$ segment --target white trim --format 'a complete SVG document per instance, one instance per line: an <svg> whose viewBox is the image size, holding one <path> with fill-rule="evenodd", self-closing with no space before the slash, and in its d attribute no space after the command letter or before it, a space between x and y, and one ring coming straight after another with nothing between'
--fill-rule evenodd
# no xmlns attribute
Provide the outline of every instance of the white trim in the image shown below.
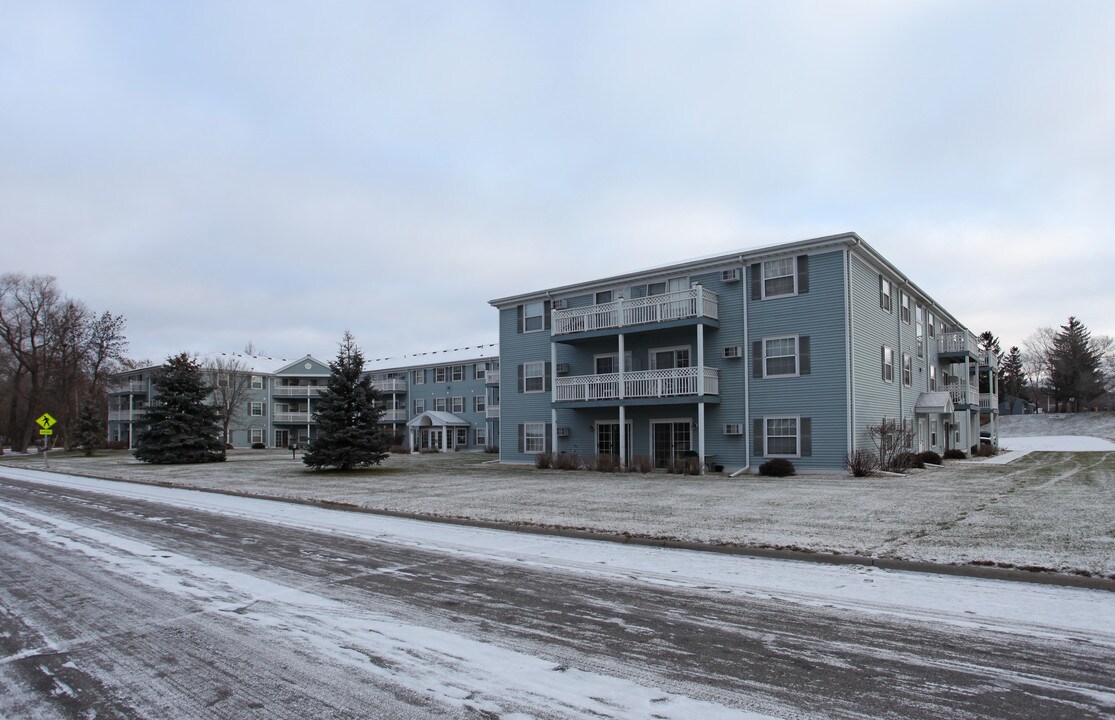
<svg viewBox="0 0 1115 720"><path fill-rule="evenodd" d="M763 447L764 453L764 457L771 458L801 458L801 415L796 415L792 416L788 415L778 415L776 416L764 416L763 421L764 442ZM779 454L770 452L770 443L769 424L772 420L776 421L785 420L795 420L795 445L796 451L792 454ZM773 437L783 438L788 436L778 435Z"/></svg>
<svg viewBox="0 0 1115 720"><path fill-rule="evenodd" d="M545 330L545 301L540 300L536 301L528 302L522 304L523 309L522 318L522 326L520 329L523 334L528 333L541 332ZM540 324L538 328L528 329L528 320L538 318ZM528 315L528 308L535 305L540 309L537 315L531 314Z"/></svg>
<svg viewBox="0 0 1115 720"><path fill-rule="evenodd" d="M791 378L800 376L800 335L783 335L781 336L763 337L762 343L763 378ZM787 340L794 339L794 373L780 373L774 374L770 373L767 364L767 342ZM780 355L776 358L785 358L791 356L785 355Z"/></svg>
<svg viewBox="0 0 1115 720"><path fill-rule="evenodd" d="M669 369L675 369L679 367L676 363L677 359L677 351L684 350L689 354L689 363L683 367L695 367L692 346L690 345L678 345L655 348L648 349L648 366L650 370ZM674 353L674 364L672 368L657 368L655 355L661 352L670 352ZM630 357L630 353L625 353L625 358Z"/></svg>
<svg viewBox="0 0 1115 720"><path fill-rule="evenodd" d="M249 406L249 416L254 417L264 417L264 403L260 401L250 401ZM257 408L260 412L254 412Z"/></svg>
<svg viewBox="0 0 1115 720"><path fill-rule="evenodd" d="M546 361L530 361L522 363L523 371L523 394L541 393L545 392L545 369ZM542 382L537 389L529 389L527 383L528 379L534 379L537 378ZM540 374L536 375L528 375L528 368L533 365L539 366L540 370Z"/></svg>
<svg viewBox="0 0 1115 720"><path fill-rule="evenodd" d="M546 422L522 422L523 432L523 454L537 454L545 452L546 440ZM535 439L541 443L541 448L537 450L530 450L528 444L531 439ZM528 437L528 429L532 426L536 426L540 428L537 433L535 438Z"/></svg>
<svg viewBox="0 0 1115 720"><path fill-rule="evenodd" d="M895 364L894 359L894 349L886 345L882 345L883 355L881 359L882 365L881 369L885 372L889 368L889 377L885 373L882 380L886 383L894 383L894 368ZM886 353L890 352L890 361L888 365L886 359Z"/></svg>
<svg viewBox="0 0 1115 720"><path fill-rule="evenodd" d="M760 267L760 279L761 297L763 300L790 297L798 295L799 287L799 282L797 268L797 256L794 255L770 258L759 261ZM767 277L766 268L769 263L781 262L788 260L790 264L791 271L790 275L780 275L770 279L778 279L789 277L792 279L793 288L792 292L780 293L773 295L768 295L766 285Z"/></svg>

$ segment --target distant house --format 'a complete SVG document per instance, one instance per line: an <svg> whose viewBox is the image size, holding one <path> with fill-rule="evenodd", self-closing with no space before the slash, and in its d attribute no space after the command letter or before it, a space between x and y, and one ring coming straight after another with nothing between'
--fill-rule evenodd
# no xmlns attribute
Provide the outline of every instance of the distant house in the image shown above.
<svg viewBox="0 0 1115 720"><path fill-rule="evenodd" d="M790 458L800 470L842 471L846 454L858 449L874 449L867 429L887 419L900 420L915 435L912 450L968 449L979 443L980 426L993 428L998 411L996 358L980 349L975 334L855 233L846 234L729 253L557 287L547 287L490 301L499 313L502 394L500 435L501 461L528 464L542 451L574 451L584 456L609 455L626 461L644 455L658 468L694 454L734 472L752 470L769 458Z"/></svg>
<svg viewBox="0 0 1115 720"><path fill-rule="evenodd" d="M1037 406L1033 403L1017 397L1011 396L1004 396L999 399L999 415L1011 415L1032 414L1036 412Z"/></svg>

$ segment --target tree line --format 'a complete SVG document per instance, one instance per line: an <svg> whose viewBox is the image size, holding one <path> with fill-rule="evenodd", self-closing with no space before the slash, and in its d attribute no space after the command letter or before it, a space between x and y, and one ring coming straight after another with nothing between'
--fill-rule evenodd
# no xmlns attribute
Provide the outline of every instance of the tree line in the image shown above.
<svg viewBox="0 0 1115 720"><path fill-rule="evenodd" d="M104 437L103 426L107 411L107 383L110 376L124 367L127 344L124 317L107 311L97 312L80 301L64 295L53 276L7 273L0 276L0 434L8 439L13 450L24 451L39 434L35 420L46 412L58 421L53 436L71 448L93 436Z"/></svg>
<svg viewBox="0 0 1115 720"><path fill-rule="evenodd" d="M997 355L999 370L999 396L1019 398L1060 412L1079 412L1088 409L1106 397L1110 406L1110 393L1115 390L1115 338L1105 335L1093 336L1084 323L1074 315L1058 328L1041 327L1028 337L1021 347L1013 346L1003 353L998 338L988 331L980 336L980 345Z"/></svg>

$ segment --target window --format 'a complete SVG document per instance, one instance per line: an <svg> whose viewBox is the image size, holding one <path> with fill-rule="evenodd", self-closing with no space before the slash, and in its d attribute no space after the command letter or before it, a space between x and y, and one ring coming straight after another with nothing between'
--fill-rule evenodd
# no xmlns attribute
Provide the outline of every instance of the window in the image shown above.
<svg viewBox="0 0 1115 720"><path fill-rule="evenodd" d="M263 389L263 377L256 375L252 375L250 379L250 385L251 389Z"/></svg>
<svg viewBox="0 0 1115 720"><path fill-rule="evenodd" d="M690 358L690 350L689 346L682 346L673 348L664 348L654 349L650 351L650 370L656 370L683 368L691 367Z"/></svg>
<svg viewBox="0 0 1115 720"><path fill-rule="evenodd" d="M528 303L523 306L523 332L532 332L539 331L544 329L544 304L541 300L537 302Z"/></svg>
<svg viewBox="0 0 1115 720"><path fill-rule="evenodd" d="M887 312L892 312L892 286L890 281L880 275L880 307Z"/></svg>
<svg viewBox="0 0 1115 720"><path fill-rule="evenodd" d="M473 412L484 412L486 409L486 399L484 395L478 395L473 397Z"/></svg>
<svg viewBox="0 0 1115 720"><path fill-rule="evenodd" d="M250 410L249 412L251 416L263 416L263 402L250 402Z"/></svg>
<svg viewBox="0 0 1115 720"><path fill-rule="evenodd" d="M543 392L545 389L545 362L528 362L523 365L524 392L528 393L535 392Z"/></svg>
<svg viewBox="0 0 1115 720"><path fill-rule="evenodd" d="M763 261L763 297L768 298L786 295L792 295L796 293L796 263L794 257Z"/></svg>
<svg viewBox="0 0 1115 720"><path fill-rule="evenodd" d="M464 398L459 396L451 397L451 412L455 414L464 413Z"/></svg>
<svg viewBox="0 0 1115 720"><path fill-rule="evenodd" d="M435 376L434 383L442 383L446 382L447 376L447 367L436 367L435 370Z"/></svg>
<svg viewBox="0 0 1115 720"><path fill-rule="evenodd" d="M931 338L935 337L935 319L933 313L929 311L928 316L928 336Z"/></svg>
<svg viewBox="0 0 1115 720"><path fill-rule="evenodd" d="M595 304L603 304L612 302L614 296L611 290L596 292L594 298Z"/></svg>
<svg viewBox="0 0 1115 720"><path fill-rule="evenodd" d="M228 388L230 384L230 378L228 373L218 373L217 378L217 386L221 388Z"/></svg>
<svg viewBox="0 0 1115 720"><path fill-rule="evenodd" d="M936 366L930 364L929 371L929 391L937 391L937 381Z"/></svg>
<svg viewBox="0 0 1115 720"><path fill-rule="evenodd" d="M452 366L451 371L451 380L454 382L458 382L463 381L464 377L464 365L459 365L457 366Z"/></svg>
<svg viewBox="0 0 1115 720"><path fill-rule="evenodd" d="M647 296L659 295L668 293L679 292L686 289L687 285L687 277L678 277L662 281L649 283L647 285Z"/></svg>
<svg viewBox="0 0 1115 720"><path fill-rule="evenodd" d="M447 405L447 399L443 397L439 397L434 399L434 410L438 412L445 412Z"/></svg>
<svg viewBox="0 0 1115 720"><path fill-rule="evenodd" d="M894 376L894 358L893 349L884 345L882 348L882 379L886 382L893 382Z"/></svg>
<svg viewBox="0 0 1115 720"><path fill-rule="evenodd" d="M545 451L545 423L527 423L523 425L523 451L526 453L539 453Z"/></svg>
<svg viewBox="0 0 1115 720"><path fill-rule="evenodd" d="M414 399L414 412L416 416L422 414L425 410L425 403L424 399Z"/></svg>
<svg viewBox="0 0 1115 720"><path fill-rule="evenodd" d="M918 304L916 308L916 312L915 316L916 320L917 353L919 358L924 357L925 351L924 345L925 337L925 309L922 305Z"/></svg>
<svg viewBox="0 0 1115 720"><path fill-rule="evenodd" d="M475 445L479 447L485 447L487 444L487 432L485 427L478 427L474 429Z"/></svg>
<svg viewBox="0 0 1115 720"><path fill-rule="evenodd" d="M764 376L768 377L781 376L798 376L798 359L797 348L798 340L796 336L791 337L769 338L764 338Z"/></svg>
<svg viewBox="0 0 1115 720"><path fill-rule="evenodd" d="M901 292L901 319L906 324L910 324L911 320L910 301L908 294L904 291Z"/></svg>
<svg viewBox="0 0 1115 720"><path fill-rule="evenodd" d="M419 369L413 371L413 380L414 384L419 385L425 384L425 379L426 373L425 369Z"/></svg>
<svg viewBox="0 0 1115 720"><path fill-rule="evenodd" d="M468 446L468 427L458 427L456 430L456 439L455 446Z"/></svg>
<svg viewBox="0 0 1115 720"><path fill-rule="evenodd" d="M908 386L912 386L912 357L907 353L903 353L903 379L902 377L903 385Z"/></svg>
<svg viewBox="0 0 1115 720"><path fill-rule="evenodd" d="M595 370L595 374L610 374L619 372L618 353L612 353L610 354L602 354L594 356ZM630 370L632 366L632 356L630 352L625 352L625 369Z"/></svg>
<svg viewBox="0 0 1115 720"><path fill-rule="evenodd" d="M795 457L799 455L798 417L776 417L766 419L765 425L766 435L765 439L766 457Z"/></svg>
<svg viewBox="0 0 1115 720"><path fill-rule="evenodd" d="M254 444L259 443L263 443L263 429L259 428L250 428L250 443Z"/></svg>
<svg viewBox="0 0 1115 720"><path fill-rule="evenodd" d="M931 448L938 446L938 420L935 416L930 419L930 433L929 444Z"/></svg>

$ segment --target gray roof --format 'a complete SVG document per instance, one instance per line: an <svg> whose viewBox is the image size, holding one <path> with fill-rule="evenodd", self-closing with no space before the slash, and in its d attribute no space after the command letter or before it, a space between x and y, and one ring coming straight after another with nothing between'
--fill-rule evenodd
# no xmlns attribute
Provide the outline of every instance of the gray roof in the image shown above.
<svg viewBox="0 0 1115 720"><path fill-rule="evenodd" d="M470 423L451 413L442 411L426 411L407 422L407 427L435 427L458 426L469 426Z"/></svg>
<svg viewBox="0 0 1115 720"><path fill-rule="evenodd" d="M364 367L365 372L379 372L391 370L398 370L442 365L461 364L469 362L485 361L499 358L499 343L492 343L478 346L457 348L384 358L373 359L365 362Z"/></svg>

